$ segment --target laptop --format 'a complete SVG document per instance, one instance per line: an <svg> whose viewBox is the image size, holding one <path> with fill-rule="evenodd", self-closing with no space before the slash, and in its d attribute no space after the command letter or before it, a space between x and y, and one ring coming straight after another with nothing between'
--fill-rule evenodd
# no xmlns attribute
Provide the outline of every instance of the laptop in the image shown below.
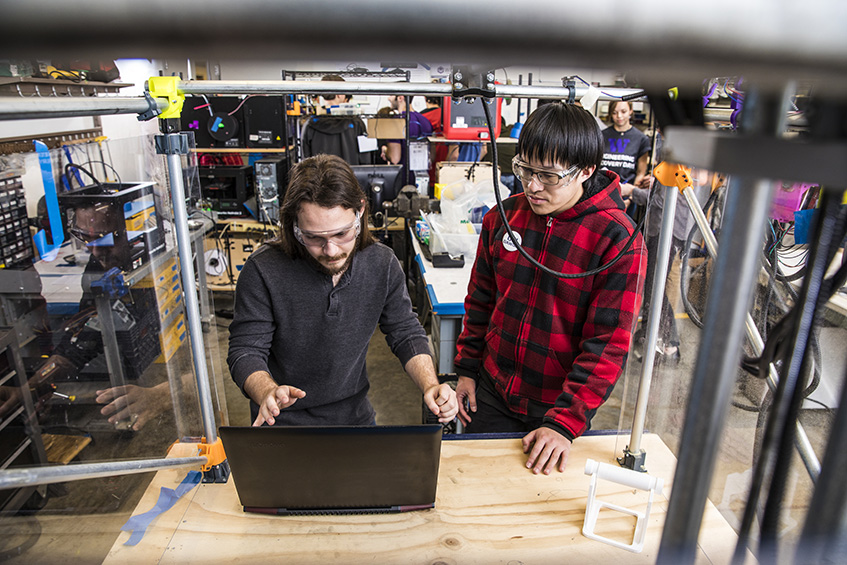
<svg viewBox="0 0 847 565"><path fill-rule="evenodd" d="M241 427L221 426L219 432L229 463L236 490L245 512L256 512L280 515L381 513L410 511L434 507L443 427L439 424L409 426Z"/></svg>

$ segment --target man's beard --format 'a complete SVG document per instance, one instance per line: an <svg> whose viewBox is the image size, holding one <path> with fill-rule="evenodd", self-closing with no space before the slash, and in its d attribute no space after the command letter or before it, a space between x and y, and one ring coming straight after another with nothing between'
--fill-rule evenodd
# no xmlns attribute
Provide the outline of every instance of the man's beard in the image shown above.
<svg viewBox="0 0 847 565"><path fill-rule="evenodd" d="M348 255L344 253L329 257L322 257L322 259L343 259L346 257L345 261L339 265L331 267L321 260L319 260L310 255L308 257L320 271L328 275L333 276L342 273L348 269L350 265L358 247L358 243Z"/></svg>

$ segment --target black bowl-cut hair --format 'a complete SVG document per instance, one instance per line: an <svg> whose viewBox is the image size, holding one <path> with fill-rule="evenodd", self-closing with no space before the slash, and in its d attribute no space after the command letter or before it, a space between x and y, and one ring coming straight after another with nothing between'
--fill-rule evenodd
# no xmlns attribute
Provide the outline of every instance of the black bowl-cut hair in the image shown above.
<svg viewBox="0 0 847 565"><path fill-rule="evenodd" d="M525 160L535 160L548 163L558 164L564 167L578 166L583 169L595 166L595 175L602 160L604 150L603 137L593 115L579 106L557 102L552 102L539 107L530 115L522 129L515 153Z"/></svg>

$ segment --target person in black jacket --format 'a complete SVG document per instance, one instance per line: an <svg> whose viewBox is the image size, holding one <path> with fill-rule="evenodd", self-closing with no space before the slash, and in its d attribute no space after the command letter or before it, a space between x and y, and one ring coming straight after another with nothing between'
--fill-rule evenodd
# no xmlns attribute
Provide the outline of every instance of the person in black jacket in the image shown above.
<svg viewBox="0 0 847 565"><path fill-rule="evenodd" d="M372 164L372 157L369 153L360 151L359 138L367 135L367 129L363 121L357 116L330 115L330 113L311 117L304 128L301 141L304 159L319 154L327 154L339 156L351 165ZM342 104L348 103L352 97L347 94L325 94L320 97L324 100L323 107L327 109ZM321 81L344 81L338 75L326 75Z"/></svg>

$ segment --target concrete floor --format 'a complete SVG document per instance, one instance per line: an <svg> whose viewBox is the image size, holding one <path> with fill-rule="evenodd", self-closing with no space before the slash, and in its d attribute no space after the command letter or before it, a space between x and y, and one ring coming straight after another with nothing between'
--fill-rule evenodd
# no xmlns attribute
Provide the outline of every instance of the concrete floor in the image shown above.
<svg viewBox="0 0 847 565"><path fill-rule="evenodd" d="M132 514L152 475L147 473L122 477L71 482L52 489L51 496L42 510L32 515L0 518L0 561L7 560L11 563L53 563L62 558L76 562L99 562L105 557L119 533L121 527ZM673 452L677 452L687 404L689 383L698 348L700 330L683 318L680 325L682 359L677 365L666 364L661 357L654 370L646 424L647 430L658 433ZM738 524L746 498L756 433L756 414L731 407L710 491L710 499L734 527ZM421 423L422 410L419 392L388 349L383 337L378 331L372 339L368 359L371 387L370 398L377 412L378 425ZM80 455L79 460L113 459L137 456L161 456L174 439L174 420L172 416L162 418L138 433L102 434ZM624 430L615 449L619 455L629 442L641 364L631 358L625 375L593 420L593 430ZM811 482L795 456L783 532L788 544L797 538L811 491ZM250 425L248 403L230 379L222 363L214 370L223 371L223 390L229 425ZM801 420L817 453L821 458L832 414L825 410L804 410ZM216 330L221 363L226 356L229 320L218 316ZM840 327L826 328L826 343L845 343L847 331ZM215 307L218 311L231 307L231 294L215 294ZM735 399L741 403L750 403L739 390ZM843 345L834 349L843 353ZM651 465L648 452L647 469Z"/></svg>

